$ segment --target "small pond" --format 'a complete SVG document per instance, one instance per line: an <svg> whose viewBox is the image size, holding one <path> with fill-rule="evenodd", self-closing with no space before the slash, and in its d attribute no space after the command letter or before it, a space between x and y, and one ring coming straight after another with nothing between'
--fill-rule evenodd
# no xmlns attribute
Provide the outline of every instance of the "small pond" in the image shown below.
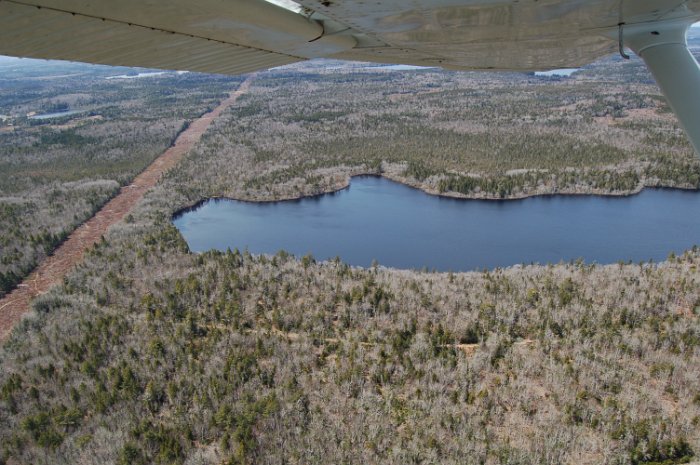
<svg viewBox="0 0 700 465"><path fill-rule="evenodd" d="M58 118L78 114L83 112L77 110L68 110L64 111L35 115L29 117L29 119L38 120L43 120L47 119Z"/></svg>

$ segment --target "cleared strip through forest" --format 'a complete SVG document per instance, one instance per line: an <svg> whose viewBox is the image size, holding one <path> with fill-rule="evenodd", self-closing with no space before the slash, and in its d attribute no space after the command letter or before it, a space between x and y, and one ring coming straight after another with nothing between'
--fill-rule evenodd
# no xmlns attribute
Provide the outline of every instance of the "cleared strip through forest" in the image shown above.
<svg viewBox="0 0 700 465"><path fill-rule="evenodd" d="M118 194L91 218L80 226L48 257L10 293L0 299L0 342L5 341L14 326L30 308L31 301L37 296L47 291L54 285L60 282L69 271L82 260L84 252L99 241L111 226L120 221L142 198L146 191L155 185L163 174L177 163L194 147L213 120L236 101L238 97L247 91L254 76L250 76L233 92L214 109L194 121L179 135L171 146L157 158L127 186L123 187Z"/></svg>

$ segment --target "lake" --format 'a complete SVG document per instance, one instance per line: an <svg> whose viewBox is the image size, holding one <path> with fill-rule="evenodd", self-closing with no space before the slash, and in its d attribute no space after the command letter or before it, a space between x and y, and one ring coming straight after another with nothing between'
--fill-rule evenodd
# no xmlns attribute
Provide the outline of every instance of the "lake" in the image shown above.
<svg viewBox="0 0 700 465"><path fill-rule="evenodd" d="M132 74L128 74L111 76L104 78L108 80L121 79L137 79L141 78L150 77L162 76L169 73L162 70L162 72L148 72Z"/></svg>
<svg viewBox="0 0 700 465"><path fill-rule="evenodd" d="M540 76L551 77L556 76L569 77L575 72L580 70L580 68L566 68L562 69L554 69L552 70L535 72L535 76Z"/></svg>
<svg viewBox="0 0 700 465"><path fill-rule="evenodd" d="M399 268L422 268L457 271L501 267L524 263L554 263L581 258L588 262L613 263L620 261L663 261L671 251L680 252L700 243L700 193L667 189L647 189L638 195L627 197L579 196L552 196L500 201L450 199L429 195L419 190L379 177L357 177L352 179L350 187L337 193L291 201L256 203L222 199L210 200L172 219L193 252L246 248L252 253L273 254L282 249L299 256L310 253L320 261L338 256L348 264L367 267L375 260L381 265Z"/></svg>
<svg viewBox="0 0 700 465"><path fill-rule="evenodd" d="M68 111L63 111L44 114L30 116L29 119L38 120L42 120L62 117L69 116L81 113L81 111L77 110L66 110Z"/></svg>

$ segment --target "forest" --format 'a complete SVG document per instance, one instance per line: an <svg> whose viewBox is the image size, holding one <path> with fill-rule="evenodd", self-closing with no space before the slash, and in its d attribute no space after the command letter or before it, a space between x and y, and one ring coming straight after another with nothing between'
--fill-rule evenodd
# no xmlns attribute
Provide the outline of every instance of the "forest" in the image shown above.
<svg viewBox="0 0 700 465"><path fill-rule="evenodd" d="M0 115L6 116L0 123L0 297L13 288L45 257L50 254L77 226L85 221L168 147L187 122L214 107L241 78L170 73L162 76L140 79L111 79L134 70L69 63L10 60L0 63ZM33 117L58 112L57 116L39 119ZM60 115L69 110L77 113Z"/></svg>
<svg viewBox="0 0 700 465"><path fill-rule="evenodd" d="M700 326L699 251L692 250L661 263L598 265L579 262L465 273L435 273L381 268L352 268L338 261L316 262L312 256L293 257L282 251L273 256L253 256L242 249L191 255L168 216L189 200L171 179L151 191L129 222L120 224L61 285L34 302L34 313L17 327L1 353L0 452L5 463L298 463L432 463L615 464L686 463L700 450Z"/></svg>
<svg viewBox="0 0 700 465"><path fill-rule="evenodd" d="M173 213L213 195L265 201L341 189L352 174L375 172L435 193L496 197L566 192L603 192L617 195L656 185L697 189L698 165L676 123L639 63L607 59L562 79L523 74L470 74L426 70L398 72L351 64L340 68L314 63L260 73L247 94L217 120L192 152L154 187L124 221L115 226L62 283L34 301L32 312L16 327L0 351L0 464L196 464L301 463L584 464L637 465L690 463L700 452L700 251L696 248L659 262L596 264L579 261L460 273L351 267L338 260L319 262L312 256L252 255L243 248L192 254L171 221ZM136 172L105 168L96 149L96 172L52 179L73 196L91 209L90 188L111 195ZM46 182L17 165L16 176L2 168L4 195L26 199ZM165 103L151 121L170 114L170 131L158 132L167 144L191 113L170 112ZM38 167L55 153L7 142ZM109 146L115 123L99 131L75 130L75 134ZM149 158L135 144L123 150L144 163ZM221 93L234 90L237 82L213 79ZM23 235L41 233L27 219ZM37 196L37 215L50 206ZM148 123L131 127L136 134Z"/></svg>
<svg viewBox="0 0 700 465"><path fill-rule="evenodd" d="M188 182L202 166L191 164L182 182L205 197L222 195L250 200L272 200L316 194L347 186L350 175L379 174L435 194L459 197L501 199L553 194L630 195L646 187L672 187L697 190L700 185L700 165L682 131L641 62L609 57L586 67L567 78L520 73L461 73L430 69L402 72L375 66L313 67L261 75L233 111L220 120L198 147L199 159L208 158L212 168L204 183Z"/></svg>

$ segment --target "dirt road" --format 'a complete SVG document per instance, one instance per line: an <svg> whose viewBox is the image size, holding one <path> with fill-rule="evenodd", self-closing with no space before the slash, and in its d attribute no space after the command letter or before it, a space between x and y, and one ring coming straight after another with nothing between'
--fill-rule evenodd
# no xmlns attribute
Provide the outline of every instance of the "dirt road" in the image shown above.
<svg viewBox="0 0 700 465"><path fill-rule="evenodd" d="M37 296L48 291L50 287L62 281L63 277L81 260L85 251L100 240L110 226L118 222L140 201L147 190L155 185L163 174L177 163L194 147L213 120L236 101L238 97L248 90L253 77L251 76L241 84L238 90L232 93L213 110L192 122L188 128L179 135L174 144L149 165L145 170L134 179L132 184L121 189L119 194L111 200L97 213L73 232L64 243L55 250L54 254L48 257L13 291L0 300L0 342L5 341L13 327L29 309L31 300Z"/></svg>

